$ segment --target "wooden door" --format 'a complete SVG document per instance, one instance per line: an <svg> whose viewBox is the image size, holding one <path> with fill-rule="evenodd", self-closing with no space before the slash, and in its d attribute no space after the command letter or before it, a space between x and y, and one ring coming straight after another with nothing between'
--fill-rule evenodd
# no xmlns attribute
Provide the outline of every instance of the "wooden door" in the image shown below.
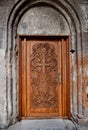
<svg viewBox="0 0 88 130"><path fill-rule="evenodd" d="M47 118L63 116L70 116L70 82L69 77L70 79L69 54L69 37L67 36L58 37L54 36L55 37L49 36L51 37L45 36L39 36L41 37L35 36L20 36L19 39L19 50L18 48L19 56L19 118L33 118L31 117L38 118Z"/></svg>

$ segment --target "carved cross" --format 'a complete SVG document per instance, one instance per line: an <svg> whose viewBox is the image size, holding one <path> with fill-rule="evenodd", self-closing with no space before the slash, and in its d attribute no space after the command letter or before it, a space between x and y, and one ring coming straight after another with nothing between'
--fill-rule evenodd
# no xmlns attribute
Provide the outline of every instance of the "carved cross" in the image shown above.
<svg viewBox="0 0 88 130"><path fill-rule="evenodd" d="M42 53L42 63L39 63L37 64L43 68L43 74L45 74L45 70L47 66L51 66L53 65L49 62L50 63L46 63L45 57L46 59L45 54L46 56L46 50L47 49L43 48ZM48 56L47 57L48 59Z"/></svg>

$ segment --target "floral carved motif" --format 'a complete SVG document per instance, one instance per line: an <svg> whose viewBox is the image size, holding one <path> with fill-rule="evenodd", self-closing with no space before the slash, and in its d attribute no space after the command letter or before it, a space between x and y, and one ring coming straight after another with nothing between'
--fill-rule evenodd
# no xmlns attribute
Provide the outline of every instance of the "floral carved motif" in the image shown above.
<svg viewBox="0 0 88 130"><path fill-rule="evenodd" d="M57 82L57 57L55 53L55 49L54 45L53 45L49 43L38 43L34 45L33 44L32 51L30 64L31 74L31 84L32 88L31 99L31 103L33 107L55 107L57 103L56 104L57 100L57 94L56 90Z"/></svg>

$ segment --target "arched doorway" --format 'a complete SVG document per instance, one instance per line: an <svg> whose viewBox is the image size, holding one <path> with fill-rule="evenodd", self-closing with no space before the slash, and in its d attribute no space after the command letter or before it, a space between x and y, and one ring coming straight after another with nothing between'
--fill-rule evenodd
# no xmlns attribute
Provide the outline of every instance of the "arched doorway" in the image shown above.
<svg viewBox="0 0 88 130"><path fill-rule="evenodd" d="M58 27L62 27L63 31L62 33L63 35L63 32L67 33L68 31L66 30L69 30L70 39L71 43L70 49L73 50L77 50L77 48L81 48L81 23L77 13L76 12L69 3L70 2L65 2L65 4L63 4L63 1L61 2L57 0L55 2L48 0L46 2L44 1L40 1L36 0L28 2L29 1L23 0L25 1L19 2L14 6L12 11L10 15L8 20L7 33L7 48L6 52L7 60L7 68L10 73L7 73L7 86L8 90L7 94L8 98L8 104L7 108L8 112L8 117L12 117L13 118L8 118L9 121L15 120L17 119L18 113L18 104L17 106L18 98L18 94L17 96L18 90L18 79L17 74L18 66L17 68L18 60L17 54L18 52L18 44L17 46L18 40L17 35L18 25L20 21L23 16L27 11L27 10L31 11L32 8L37 7L43 6L47 6L55 10L64 18L65 22L62 22L66 24L67 26L68 27L63 29L63 25ZM70 65L71 74L70 83L71 91L70 96L71 100L70 104L71 112L72 114L77 115L77 113L82 114L82 107L81 100L79 100L82 93L82 88L81 84L82 80L82 73L80 70L80 68L82 68L81 62L81 58L80 56L80 61L78 60L79 54L78 56L77 51L75 51L74 55L70 55L70 60L71 58ZM26 27L24 23L23 26L23 28L31 29L27 26ZM44 31L43 29L43 33L47 35L46 29L46 27ZM55 33L53 33L50 29L49 34L52 35L50 34L54 35ZM11 95L14 95L14 98L17 100L11 99ZM75 67L73 62L73 60L74 58L75 62ZM55 34L59 34L61 33L57 33L57 29ZM40 28L39 25L37 29L39 29ZM72 67L72 66L74 66L74 71ZM80 78L78 78L78 75L80 75ZM74 81L74 76L75 78L75 84ZM31 33L34 34L36 34L36 30L35 33ZM74 93L73 95L75 89L75 96ZM12 88L14 88L14 92L13 90ZM57 23L53 24L56 25L56 24ZM80 35L80 36L78 35L79 33ZM12 76L12 78L9 77ZM23 32L25 31L24 29ZM31 31L30 29L29 32ZM33 13L32 15L34 15ZM56 21L58 21L57 19ZM79 46L78 44L79 42ZM76 77L75 75L76 73ZM72 88L76 88L74 89ZM38 15L37 16L38 18ZM42 22L42 19L41 20ZM52 24L52 21L51 22ZM38 34L39 36L39 33ZM14 78L15 77L17 78ZM81 91L78 91L79 90ZM77 93L78 92L80 93Z"/></svg>

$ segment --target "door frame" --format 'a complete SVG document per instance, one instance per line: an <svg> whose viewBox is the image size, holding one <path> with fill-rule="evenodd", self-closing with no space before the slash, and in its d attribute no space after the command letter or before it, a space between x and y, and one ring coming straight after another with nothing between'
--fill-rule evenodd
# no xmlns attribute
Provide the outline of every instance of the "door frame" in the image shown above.
<svg viewBox="0 0 88 130"><path fill-rule="evenodd" d="M68 50L69 52L67 52L68 58L68 62L67 60L68 64L68 69L69 67L67 74L68 76L69 74L68 78L66 78L68 81L68 85L69 83L68 88L69 88L68 91L69 94L63 97L62 96L62 101L63 99L65 103L63 104L62 102L62 110L63 108L62 113L63 111L62 117L57 116L59 117L37 117L37 119L41 119L54 118L70 118L71 116L71 111L69 110L71 110L70 106L71 108L70 104L70 36L68 35L18 35L18 118L19 120L24 119L36 119L36 117L22 117L20 116L20 112L21 104L20 106L21 96L20 91L21 93L21 91L19 79L19 65L20 67L19 62L19 57L20 59L19 54L19 44L21 41L21 40L25 38L28 39L33 40L31 39L36 40L34 39L38 40L39 38L39 40L43 39L46 40L44 39L51 40L51 39L55 40L60 39L58 40L63 39L68 39ZM64 90L65 89L67 89L63 87L62 91L62 95L66 94ZM67 114L67 116L64 116L64 104L65 106L65 110ZM68 99L66 98L65 100L65 97L68 97ZM68 107L66 110L66 106L68 106Z"/></svg>

